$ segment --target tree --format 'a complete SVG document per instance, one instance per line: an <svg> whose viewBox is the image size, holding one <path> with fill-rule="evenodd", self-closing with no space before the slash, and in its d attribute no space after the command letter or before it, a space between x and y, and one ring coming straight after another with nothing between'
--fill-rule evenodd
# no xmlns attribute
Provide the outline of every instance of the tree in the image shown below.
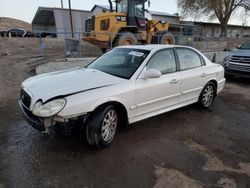
<svg viewBox="0 0 250 188"><path fill-rule="evenodd" d="M221 36L227 36L227 25L230 18L233 12L234 12L238 9L241 8L246 11L246 12L250 10L250 0L178 0L178 5L183 15L189 15L197 17L197 16L201 17L202 16L208 16L211 18L216 18L216 16L221 24Z"/></svg>

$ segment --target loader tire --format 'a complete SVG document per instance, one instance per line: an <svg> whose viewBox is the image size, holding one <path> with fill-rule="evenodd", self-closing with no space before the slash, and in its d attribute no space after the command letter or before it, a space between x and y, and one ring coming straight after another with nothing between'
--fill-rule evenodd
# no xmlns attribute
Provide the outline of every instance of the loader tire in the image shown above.
<svg viewBox="0 0 250 188"><path fill-rule="evenodd" d="M134 34L130 32L124 32L120 34L118 34L118 35L114 42L114 47L119 46L130 45L134 45L138 44L138 40L135 35L136 34Z"/></svg>
<svg viewBox="0 0 250 188"><path fill-rule="evenodd" d="M175 44L175 40L174 36L170 33L164 33L162 37L161 36L160 44Z"/></svg>
<svg viewBox="0 0 250 188"><path fill-rule="evenodd" d="M154 44L175 44L175 40L174 36L170 33L157 33L154 37L153 35L152 42Z"/></svg>

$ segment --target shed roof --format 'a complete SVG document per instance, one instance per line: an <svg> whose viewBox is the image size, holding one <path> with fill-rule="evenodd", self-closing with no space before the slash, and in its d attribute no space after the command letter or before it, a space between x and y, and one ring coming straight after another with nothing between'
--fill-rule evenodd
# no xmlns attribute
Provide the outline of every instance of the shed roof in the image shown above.
<svg viewBox="0 0 250 188"><path fill-rule="evenodd" d="M40 24L55 25L55 21L54 12L56 10L61 10L68 11L69 9L62 8L50 7L39 7L33 19L32 24ZM90 13L90 11L84 10L72 9L73 12L86 12Z"/></svg>
<svg viewBox="0 0 250 188"><path fill-rule="evenodd" d="M43 7L39 7L33 19L32 24L42 24L55 25L54 10L53 8Z"/></svg>

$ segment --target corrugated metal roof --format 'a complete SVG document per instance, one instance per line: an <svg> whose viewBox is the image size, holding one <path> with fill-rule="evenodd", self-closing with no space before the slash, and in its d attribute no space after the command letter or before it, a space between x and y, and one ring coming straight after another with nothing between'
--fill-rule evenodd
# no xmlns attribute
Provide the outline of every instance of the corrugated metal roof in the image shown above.
<svg viewBox="0 0 250 188"><path fill-rule="evenodd" d="M55 10L62 10L67 11L69 10L64 8L48 7L39 7L33 19L32 24L40 24L55 25L54 9ZM90 11L84 10L72 9L72 11L77 12L86 12L90 13Z"/></svg>
<svg viewBox="0 0 250 188"><path fill-rule="evenodd" d="M55 25L54 9L53 8L43 7L39 7L33 19L32 24L42 24L51 25Z"/></svg>

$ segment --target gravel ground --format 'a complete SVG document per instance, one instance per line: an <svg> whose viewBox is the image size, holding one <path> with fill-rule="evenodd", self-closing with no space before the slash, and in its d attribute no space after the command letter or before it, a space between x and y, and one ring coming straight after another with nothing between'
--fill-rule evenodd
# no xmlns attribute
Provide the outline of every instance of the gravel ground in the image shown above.
<svg viewBox="0 0 250 188"><path fill-rule="evenodd" d="M134 187L138 188L153 187L159 188L164 187L176 188L180 187L193 188L199 187L250 188L250 83L250 79L236 79L227 81L225 88L217 97L213 106L210 110L201 110L195 105L188 106L165 114L136 123L121 131L111 146L102 150L94 150L87 145L85 137L81 138L78 133L68 136L54 138L41 134L29 126L23 119L17 107L17 99L19 95L19 88L22 80L33 74L27 72L26 62L29 57L17 56L11 57L1 57L0 62L0 181L0 188L5 187Z"/></svg>

